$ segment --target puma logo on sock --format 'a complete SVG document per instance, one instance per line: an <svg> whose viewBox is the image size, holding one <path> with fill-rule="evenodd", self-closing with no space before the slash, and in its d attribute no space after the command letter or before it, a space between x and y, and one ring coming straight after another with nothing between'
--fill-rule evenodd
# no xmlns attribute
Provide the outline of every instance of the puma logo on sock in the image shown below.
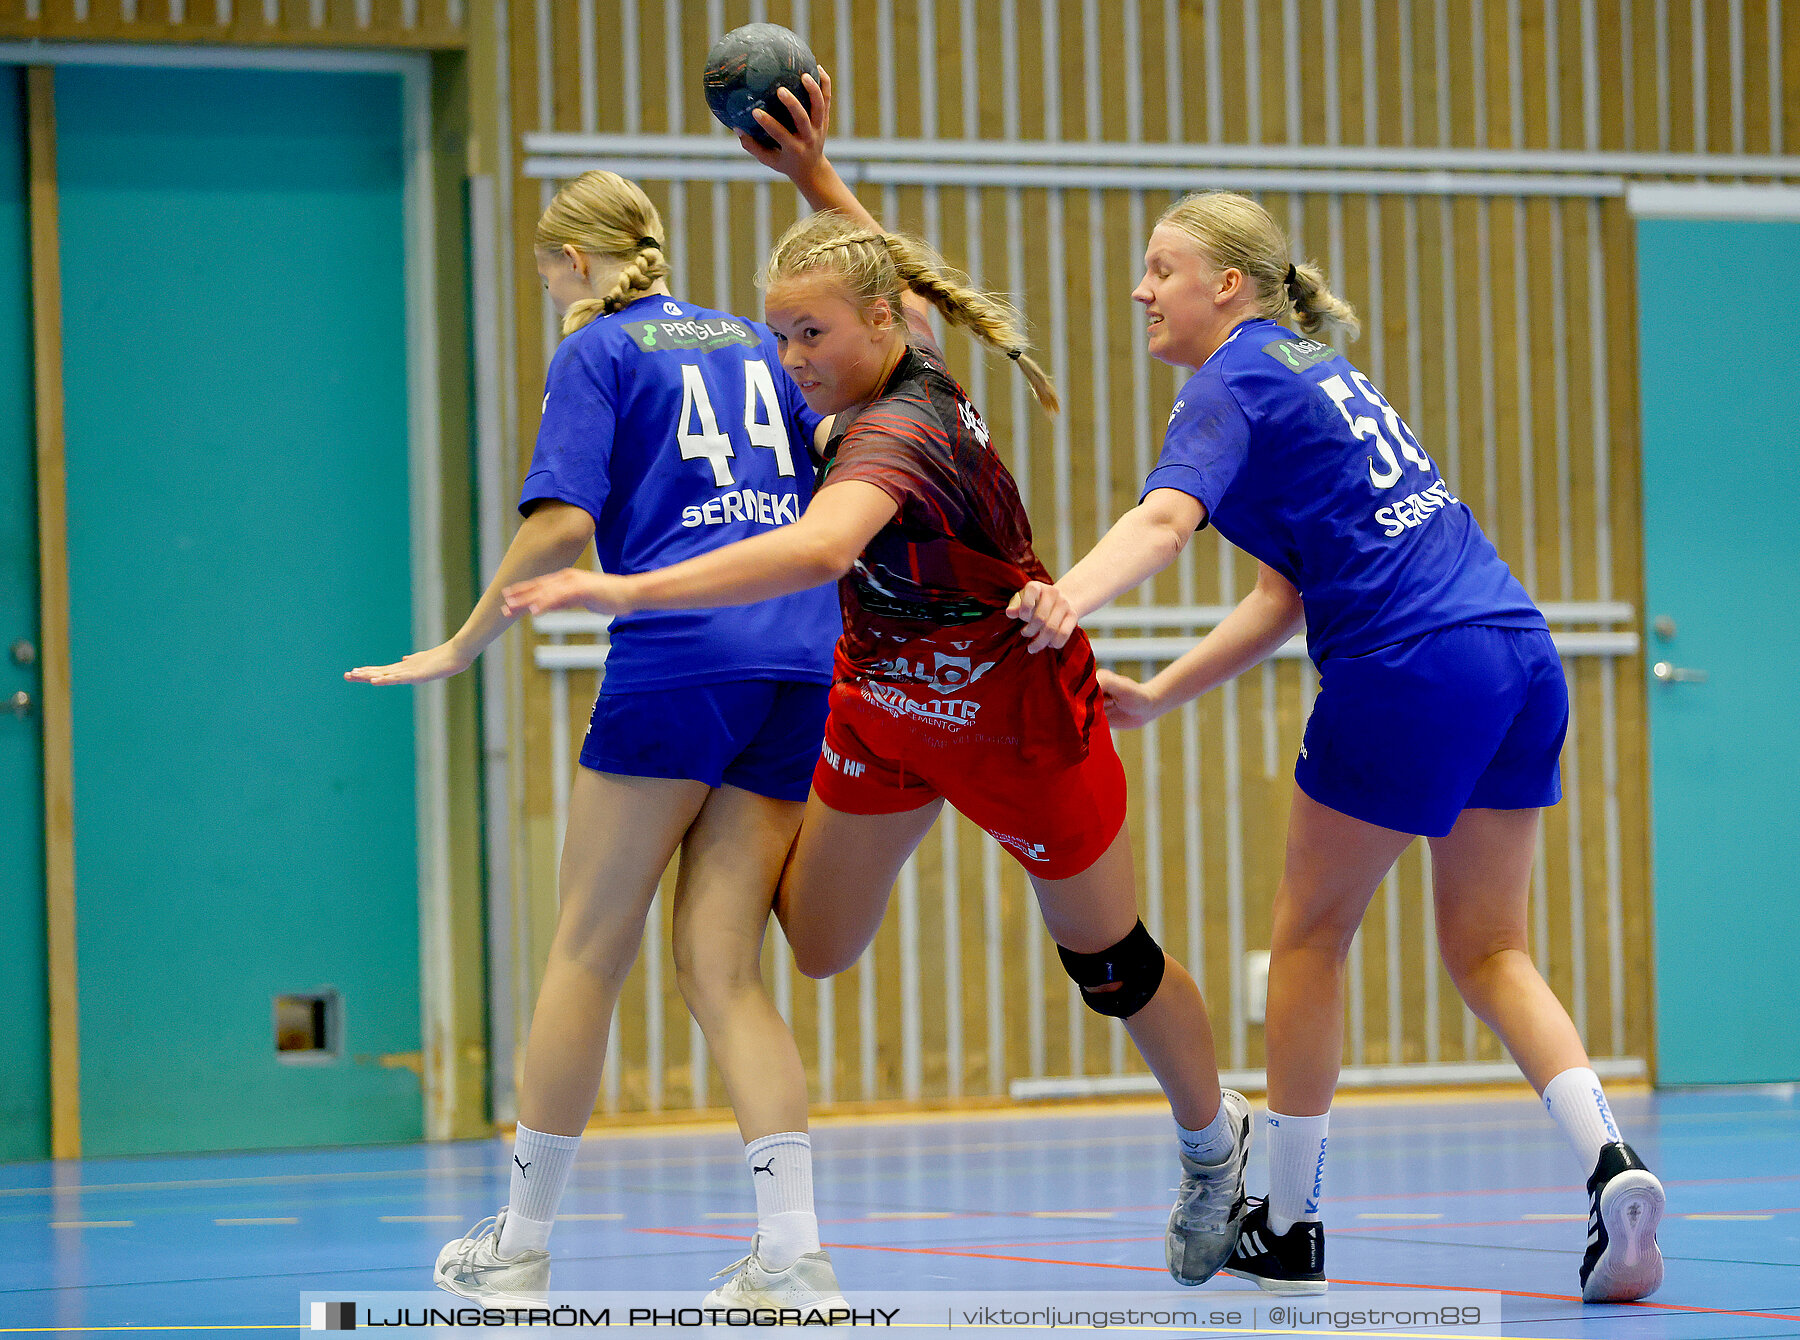
<svg viewBox="0 0 1800 1340"><path fill-rule="evenodd" d="M753 1175L759 1173L766 1173L773 1178L773 1167L774 1159L772 1158L767 1164L759 1166L752 1163L752 1167Z"/></svg>
<svg viewBox="0 0 1800 1340"><path fill-rule="evenodd" d="M526 1175L526 1171L530 1165L529 1163L522 1163L515 1154L514 1161L519 1167L522 1177Z"/></svg>

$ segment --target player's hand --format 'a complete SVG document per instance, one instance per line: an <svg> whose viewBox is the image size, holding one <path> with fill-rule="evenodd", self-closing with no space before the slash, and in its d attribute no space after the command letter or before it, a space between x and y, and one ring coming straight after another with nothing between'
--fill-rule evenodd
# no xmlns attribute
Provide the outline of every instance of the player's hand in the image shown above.
<svg viewBox="0 0 1800 1340"><path fill-rule="evenodd" d="M467 668L471 659L456 650L450 642L439 646L407 655L399 662L387 665L359 667L345 673L346 681L378 685L423 683L451 677Z"/></svg>
<svg viewBox="0 0 1800 1340"><path fill-rule="evenodd" d="M776 148L765 147L749 135L739 135L740 144L758 161L798 183L812 174L823 160L831 98L831 79L820 66L817 78L810 74L801 77L813 110L809 114L805 105L787 88L778 89L778 96L786 107L795 127L791 132L766 110L758 108L752 114L765 133L776 142Z"/></svg>
<svg viewBox="0 0 1800 1340"><path fill-rule="evenodd" d="M1022 622L1021 636L1029 639L1027 651L1034 654L1047 647L1062 648L1066 643L1078 624L1076 614L1064 595L1055 585L1033 581L1014 594L1006 610L1007 615Z"/></svg>
<svg viewBox="0 0 1800 1340"><path fill-rule="evenodd" d="M1104 695L1104 709L1110 725L1122 729L1136 729L1148 724L1159 714L1157 702L1144 685L1111 671L1102 668L1097 670L1097 678Z"/></svg>
<svg viewBox="0 0 1800 1340"><path fill-rule="evenodd" d="M604 615L622 615L632 613L634 606L629 596L631 579L617 575L567 568L549 575L508 586L504 592L504 612L509 618L528 613L534 616L552 610L580 608Z"/></svg>

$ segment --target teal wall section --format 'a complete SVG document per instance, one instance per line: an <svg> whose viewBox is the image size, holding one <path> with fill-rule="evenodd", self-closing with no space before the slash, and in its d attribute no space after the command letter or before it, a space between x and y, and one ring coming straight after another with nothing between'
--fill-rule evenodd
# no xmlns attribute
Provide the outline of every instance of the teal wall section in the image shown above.
<svg viewBox="0 0 1800 1340"><path fill-rule="evenodd" d="M41 710L22 719L0 710L0 902L0 1081L0 1161L45 1157L49 1151ZM18 639L39 643L34 414L29 242L22 71L0 65L0 704L22 690L41 700L39 665L16 666L8 650Z"/></svg>
<svg viewBox="0 0 1800 1340"><path fill-rule="evenodd" d="M1782 299L1800 280L1800 223L1650 220L1638 224L1648 664L1663 661L1707 674L1705 683L1649 683L1655 890L1657 1080L1664 1084L1800 1081L1800 1031L1795 1030L1794 965L1800 961L1800 785L1800 717L1794 699L1800 632L1791 607L1800 583L1800 447L1800 383L1782 322ZM1658 615L1673 620L1672 638L1654 631Z"/></svg>
<svg viewBox="0 0 1800 1340"><path fill-rule="evenodd" d="M423 1128L418 1077L378 1059L420 1049L412 697L343 683L343 670L411 646L400 81L398 76L63 67L57 76L68 432L84 1152L98 1154L417 1139ZM342 993L345 1055L328 1065L282 1065L273 1051L272 996L327 988Z"/></svg>

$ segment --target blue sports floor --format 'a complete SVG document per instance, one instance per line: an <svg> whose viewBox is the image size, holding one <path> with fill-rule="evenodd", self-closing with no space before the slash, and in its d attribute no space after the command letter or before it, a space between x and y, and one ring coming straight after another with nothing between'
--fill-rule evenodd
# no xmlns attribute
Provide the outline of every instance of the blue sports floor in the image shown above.
<svg viewBox="0 0 1800 1340"><path fill-rule="evenodd" d="M1800 1092L1786 1088L1619 1095L1614 1106L1627 1137L1668 1186L1670 1208L1660 1235L1668 1279L1649 1305L1582 1307L1575 1279L1584 1239L1584 1173L1537 1104L1526 1097L1343 1101L1334 1112L1327 1183L1327 1269L1337 1301L1368 1286L1502 1290L1508 1337L1800 1337ZM436 1249L505 1199L508 1142L0 1166L0 1334L267 1334L294 1329L301 1293L427 1289ZM846 1294L877 1288L1008 1290L1162 1287L1161 1232L1176 1174L1167 1110L1092 1108L823 1125L814 1132L819 1218ZM699 1296L711 1274L741 1254L750 1230L751 1193L735 1133L712 1128L591 1137L582 1151L553 1244L555 1290L682 1289ZM1223 1276L1187 1296L1197 1300L1251 1289ZM1261 1153L1252 1152L1251 1191L1265 1178Z"/></svg>

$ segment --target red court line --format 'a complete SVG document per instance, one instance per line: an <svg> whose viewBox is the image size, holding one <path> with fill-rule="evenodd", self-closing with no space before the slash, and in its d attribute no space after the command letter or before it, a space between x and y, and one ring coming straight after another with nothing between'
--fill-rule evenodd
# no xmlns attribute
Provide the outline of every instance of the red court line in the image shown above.
<svg viewBox="0 0 1800 1340"><path fill-rule="evenodd" d="M862 1250L903 1254L920 1254L967 1259L997 1260L1018 1263L1071 1266L1163 1274L1166 1268L1160 1267L1015 1256L944 1248L895 1247L870 1244L828 1243L822 1245L831 1250ZM1472 1286L1457 1286L1332 1278L1330 1283L1392 1289L1496 1293L1501 1295L1582 1304L1579 1296ZM1795 1321L1800 1321L1800 1315L1715 1308L1692 1305L1640 1301L1631 1303L1607 1305L1678 1311L1686 1313ZM742 1242L747 1240L737 1236L682 1229L638 1228L636 1232Z"/></svg>
<svg viewBox="0 0 1800 1340"><path fill-rule="evenodd" d="M999 1242L982 1244L990 1248L1037 1248L1163 1241L1163 1234L1147 1236L1110 1237L1079 1240L1052 1238L1020 1242ZM946 1219L935 1219L923 1221L853 1220L819 1220L821 1226L885 1226L894 1222L925 1222L935 1224L953 1222L957 1219L991 1219L1011 1216L983 1215L969 1215ZM709 1233L705 1230L665 1227L654 1229L640 1229L635 1231L722 1238L742 1242L748 1239Z"/></svg>
<svg viewBox="0 0 1800 1340"><path fill-rule="evenodd" d="M1474 1227L1507 1226L1558 1227L1581 1226L1585 1221L1571 1218L1567 1220L1531 1220L1479 1221L1444 1223L1424 1221L1384 1225L1333 1225L1329 1231L1334 1234L1355 1235L1371 1233L1428 1229L1464 1229Z"/></svg>
<svg viewBox="0 0 1800 1340"><path fill-rule="evenodd" d="M913 1222L949 1222L1010 1217L992 1212L903 1211L895 1212L899 1217L889 1217L871 1218L867 1215L850 1218L832 1219L818 1219L819 1225L858 1225L878 1223Z"/></svg>
<svg viewBox="0 0 1800 1340"><path fill-rule="evenodd" d="M1085 1245L1098 1245L1155 1242L1164 1241L1162 1234L1151 1236L1119 1237L1079 1240L1048 1239L1040 1241L986 1243L981 1245L991 1248L1021 1249L1031 1247L1046 1248Z"/></svg>

